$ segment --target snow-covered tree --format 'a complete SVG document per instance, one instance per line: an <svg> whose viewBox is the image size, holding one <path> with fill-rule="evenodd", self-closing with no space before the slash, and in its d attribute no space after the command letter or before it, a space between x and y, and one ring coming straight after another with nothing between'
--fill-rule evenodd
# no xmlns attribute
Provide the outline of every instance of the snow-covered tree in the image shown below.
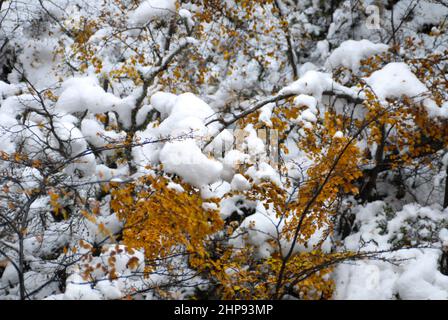
<svg viewBox="0 0 448 320"><path fill-rule="evenodd" d="M390 1L103 0L44 0L32 1L0 0L0 299L190 299L247 299L448 298L448 122L448 7L445 1L410 0Z"/></svg>

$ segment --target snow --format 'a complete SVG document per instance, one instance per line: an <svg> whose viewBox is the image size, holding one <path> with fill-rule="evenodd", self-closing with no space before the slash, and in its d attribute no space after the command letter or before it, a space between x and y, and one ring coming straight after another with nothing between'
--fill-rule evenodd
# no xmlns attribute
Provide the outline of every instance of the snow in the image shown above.
<svg viewBox="0 0 448 320"><path fill-rule="evenodd" d="M337 267L333 276L336 282L335 299L394 299L398 297L402 299L448 299L448 278L439 272L439 260L441 252L436 248L424 248L419 249L415 248L403 249L381 255L381 257L395 261L395 265L386 261L375 260L359 261L343 264ZM410 226L420 231L427 228L434 228L444 222L446 213L436 206L430 207L425 207L415 204L407 204L391 218L385 215L386 204L381 201L377 201L360 208L356 213L356 223L359 227L359 231L346 238L344 242L347 249L355 251L366 251L389 250L393 248L395 242L407 237L409 232L413 232ZM443 242L446 238L446 229L442 228L438 234ZM426 234L420 232L420 236L423 240ZM415 236L414 241L418 240Z"/></svg>
<svg viewBox="0 0 448 320"><path fill-rule="evenodd" d="M394 299L394 281L396 277L395 272L380 264L369 263L361 262L343 264L335 269L336 283L336 291L333 298L337 300L345 299L350 300L379 300Z"/></svg>
<svg viewBox="0 0 448 320"><path fill-rule="evenodd" d="M28 70L27 75L28 81L30 81L37 90L42 90L54 86L58 81L58 76L56 71L52 68L53 64L62 62L60 56L54 54L55 51L58 50L59 44L56 38L48 36L28 39L22 51L18 56L18 59L22 64L21 70ZM20 73L16 69L13 74L20 78Z"/></svg>
<svg viewBox="0 0 448 320"><path fill-rule="evenodd" d="M123 245L108 245L100 256L94 257L83 267L91 267L93 271L90 276L97 280L94 286L88 281L84 280L81 275L82 271L78 266L71 268L71 273L66 282L67 286L62 299L71 300L89 300L112 299L121 299L124 295L124 291L129 286L129 282L133 279L132 272L143 272L144 260L144 256L142 252L135 250L130 251ZM113 268L118 279L110 280L104 269L95 268L99 264L105 267L106 271ZM135 263L129 264L130 259L135 259Z"/></svg>
<svg viewBox="0 0 448 320"><path fill-rule="evenodd" d="M71 274L67 279L67 283L63 298L65 300L101 300L103 297L100 291L95 289L91 289L90 283L82 279L82 277L78 274Z"/></svg>
<svg viewBox="0 0 448 320"><path fill-rule="evenodd" d="M216 182L211 184L202 186L201 189L201 196L203 199L218 198L222 198L226 196L231 190L231 184L226 181L225 181L220 180ZM216 204L212 203L208 203L206 206L210 208L212 205L213 209L219 210L219 208L215 208Z"/></svg>
<svg viewBox="0 0 448 320"><path fill-rule="evenodd" d="M365 79L366 83L370 86L375 95L381 100L386 100L386 98L401 98L402 96L415 97L428 91L426 87L411 71L407 64L399 62L395 63L390 63L381 69L375 72L369 77Z"/></svg>
<svg viewBox="0 0 448 320"><path fill-rule="evenodd" d="M309 71L317 71L318 69L318 67L314 64L310 62L305 62L304 64L300 65L298 72L299 76L302 77Z"/></svg>
<svg viewBox="0 0 448 320"><path fill-rule="evenodd" d="M0 80L0 101L4 100L5 99L9 96L16 94L18 94L21 90L18 85L10 84L6 83Z"/></svg>
<svg viewBox="0 0 448 320"><path fill-rule="evenodd" d="M273 109L275 106L275 104L271 103L264 106L260 109L259 121L264 122L268 127L272 127L272 122L271 120Z"/></svg>
<svg viewBox="0 0 448 320"><path fill-rule="evenodd" d="M383 101L389 98L401 98L402 96L406 96L422 103L425 107L431 117L437 117L448 118L448 106L444 104L440 109L433 100L427 97L430 93L428 89L412 72L407 64L400 62L393 62L395 63L390 63L381 69L375 72L369 77L364 79L378 98Z"/></svg>
<svg viewBox="0 0 448 320"><path fill-rule="evenodd" d="M101 113L112 110L120 104L122 100L109 93L105 92L99 84L97 79L92 77L76 77L67 80L63 83L61 88L62 92L56 104L56 109L71 113L82 112L88 110L94 113Z"/></svg>
<svg viewBox="0 0 448 320"><path fill-rule="evenodd" d="M164 170L169 173L174 173L180 176L187 182L197 187L200 187L215 182L220 178L223 166L220 162L207 158L196 144L194 140L188 139L189 140L169 142L167 142L160 152L160 161L163 165Z"/></svg>
<svg viewBox="0 0 448 320"><path fill-rule="evenodd" d="M92 119L84 119L81 123L81 131L84 138L91 144L96 147L103 147L111 143L115 142L119 142L124 140L125 136L124 132L122 133L118 133L114 131L106 131L103 125L96 120Z"/></svg>
<svg viewBox="0 0 448 320"><path fill-rule="evenodd" d="M256 157L264 153L265 151L265 145L263 141L258 135L257 130L256 131L250 123L244 130L247 134L248 133L244 140L244 144L243 148L246 150L248 154L254 157Z"/></svg>
<svg viewBox="0 0 448 320"><path fill-rule="evenodd" d="M304 121L305 123L305 127L309 126L311 122L312 123L313 123L317 122L317 118L318 110L317 108L318 102L316 98L312 96L304 94L301 94L294 98L294 104L298 106L304 106L307 108L306 109L302 111L296 120L299 121Z"/></svg>
<svg viewBox="0 0 448 320"><path fill-rule="evenodd" d="M15 266L10 262L9 262L4 270L1 278L0 278L2 286L7 286L17 284L19 281L19 275Z"/></svg>
<svg viewBox="0 0 448 320"><path fill-rule="evenodd" d="M105 180L106 181L114 179L125 178L127 177L129 173L129 169L127 165L120 165L115 169L110 168L103 164L96 165L95 172L95 173L101 180Z"/></svg>
<svg viewBox="0 0 448 320"><path fill-rule="evenodd" d="M194 22L192 13L188 10L184 9L180 9L178 13L180 17L181 17L186 20L187 23L189 27L190 27L194 26L195 22Z"/></svg>
<svg viewBox="0 0 448 320"><path fill-rule="evenodd" d="M180 176L187 182L199 187L215 182L220 179L223 168L222 164L216 160L207 158L200 148L204 138L216 132L216 126L205 126L206 122L212 119L215 113L209 105L192 93L186 93L178 95L162 92L157 92L151 96L150 103L161 114L162 122L155 128L150 127L140 133L142 139L166 138L174 140L158 145L146 145L141 148L141 162L146 164L149 158L155 162L160 161L163 165L166 172L174 173ZM214 142L218 144L225 143L227 131L223 131Z"/></svg>
<svg viewBox="0 0 448 320"><path fill-rule="evenodd" d="M113 300L120 299L123 297L123 293L118 286L119 286L117 282L118 281L101 281L96 285L96 289L97 289L101 292L105 299Z"/></svg>
<svg viewBox="0 0 448 320"><path fill-rule="evenodd" d="M323 1L279 1L292 43L285 42L285 33L271 3L256 2L249 18L239 10L231 13L244 25L231 32L229 19L195 20L206 9L202 1L148 0L134 1L128 9L113 5L113 1L97 1L85 6L75 1L57 0L45 4L48 12L32 1L9 1L0 32L0 152L26 154L33 163L23 164L1 159L0 216L16 218L19 208L29 205L27 232L23 234L25 291L34 292L31 299L120 299L138 289L138 299L161 298L153 286L163 288L164 297L192 298L197 289L209 290L200 276L179 283L165 274L186 271L194 275L184 255L172 259L174 268L158 266L148 278L143 277L146 253L140 250L130 253L119 238L109 237L101 227L116 235L121 234L124 224L113 211L106 182L112 181L120 186L146 175L161 176L169 181L167 187L180 193L193 190L201 196L203 210L216 210L234 231L221 247L254 245L255 255L248 260L271 258L279 243L283 254L292 246L287 237L277 238L293 215L283 216L269 199L254 193L253 186L276 185L293 201L299 196L317 159L299 148L307 128L316 134L318 144L337 143L355 132L353 126L365 119L366 107L335 98L333 93L362 98L370 88L384 106L404 96L425 107L432 121L441 125L448 117L447 90L434 97L428 89L441 84L418 76L412 61L448 50L447 34L444 29L448 8L428 0L419 0L413 16L407 13L415 1L401 0L381 9L381 29L367 30L366 15L350 9L350 1L338 1L329 17ZM338 231L338 214L328 225L320 226L306 243L295 244L293 254L318 249L324 252L386 252L373 259L345 262L337 265L331 275L336 285L333 299L448 299L448 277L441 273L442 253L448 250L448 209L442 208L447 173L448 153L443 147L416 168L403 164L398 170L387 168L378 175L375 193L383 201L360 203L350 195L339 194L342 201L328 206L353 215L354 225L346 235ZM0 299L19 299L19 276L12 262L18 263L17 232L11 232L1 220ZM291 105L301 111L296 119L288 119L285 149L279 150L279 163L272 163L268 155L264 128L279 128L278 118L284 121L283 108ZM395 34L400 50L377 65L380 69L360 80L361 60L388 52L391 33L391 14L399 29ZM344 122L344 130L336 131L331 139L320 140L321 121L330 107L338 114L352 115L357 122ZM231 119L261 102L274 100L257 110L259 118L243 119L225 127L218 119ZM67 217L54 216L49 196L44 191L62 192L58 200L67 210ZM368 151L374 155L377 147L365 133L355 141L362 154ZM144 86L122 72L129 64L149 82ZM84 71L81 55L84 51L102 63L100 73L90 62ZM85 28L89 36L81 50L73 36ZM101 244L93 256L78 243ZM137 145L123 151L121 145L131 135ZM433 72L440 72L442 83L446 63L442 61ZM226 228L210 238L220 240L231 230ZM413 39L416 48L409 50L401 39ZM95 219L85 219L79 210L93 211ZM51 278L68 262L64 277ZM289 44L295 48L294 64L287 53ZM82 279L87 268L94 268L91 279ZM234 44L246 36L243 29L258 35ZM118 278L110 281L110 269L115 268ZM363 169L373 169L374 161L362 164ZM39 197L28 204L34 191L39 191ZM232 48L229 61L221 53ZM11 196L17 207L9 206L7 196ZM403 125L416 125L410 116ZM90 256L85 260L75 262L83 254ZM96 23L87 26L85 16ZM235 1L223 1L233 7ZM112 150L94 150L110 146ZM177 52L188 44L188 50ZM47 19L50 12L56 19Z"/></svg>
<svg viewBox="0 0 448 320"><path fill-rule="evenodd" d="M381 43L375 44L368 40L364 39L359 41L352 40L348 40L342 43L338 48L334 50L328 58L326 64L327 68L332 70L336 69L341 66L347 68L351 70L355 73L359 71L360 65L360 61L374 55L386 52L389 48L388 45L382 44Z"/></svg>
<svg viewBox="0 0 448 320"><path fill-rule="evenodd" d="M237 234L242 231L247 231L249 236L245 240L240 237L236 237L230 241L230 244L236 247L244 246L244 243L248 243L257 247L257 253L259 258L268 258L274 251L274 249L268 240L272 239L276 231L276 222L278 222L275 216L272 212L268 211L259 203L256 208L256 213L246 218L235 232Z"/></svg>
<svg viewBox="0 0 448 320"><path fill-rule="evenodd" d="M144 25L148 23L154 19L161 19L167 18L175 13L176 9L176 0L146 0L140 4L138 8L130 14L130 22L139 25Z"/></svg>
<svg viewBox="0 0 448 320"><path fill-rule="evenodd" d="M26 109L40 110L42 109L38 102L36 101L35 97L30 94L23 94L16 96L11 96L5 99L2 103L0 109L1 114L7 114L15 117Z"/></svg>
<svg viewBox="0 0 448 320"><path fill-rule="evenodd" d="M192 15L190 11L186 9L180 9L178 13L179 13L179 17L180 16L183 18L187 19L191 19L192 17Z"/></svg>
<svg viewBox="0 0 448 320"><path fill-rule="evenodd" d="M334 139L338 139L343 138L344 135L343 132L339 131L337 131L333 136Z"/></svg>
<svg viewBox="0 0 448 320"><path fill-rule="evenodd" d="M304 106L308 107L311 111L311 112L316 113L317 111L317 106L318 102L316 98L315 97L303 94L300 94L300 95L294 98L294 104L300 106Z"/></svg>
<svg viewBox="0 0 448 320"><path fill-rule="evenodd" d="M239 235L242 231L247 232L248 237L240 237L234 236L229 242L236 247L240 247L247 243L256 247L257 254L259 258L269 258L275 250L275 245L273 246L271 241L277 238L277 232L281 232L285 224L285 220L279 217L272 208L272 203L266 209L261 201L255 204L251 204L255 207L255 213L245 218L239 227L234 231L234 235ZM325 252L330 252L331 248L331 243L328 238L323 240L323 229L318 229L310 238L306 243L296 243L293 249L293 253L308 252L314 250L315 246L321 243L321 249ZM238 211L238 207L234 204L242 198L236 197L221 201L222 212L226 218L233 211ZM286 252L291 248L292 242L285 239L280 239L281 251Z"/></svg>
<svg viewBox="0 0 448 320"><path fill-rule="evenodd" d="M317 122L317 118L315 114L308 109L302 112L300 116L300 119L310 122Z"/></svg>
<svg viewBox="0 0 448 320"><path fill-rule="evenodd" d="M162 117L166 118L170 115L175 104L177 99L176 95L171 93L161 92L160 91L155 93L155 94L151 96L150 103L156 110L160 112Z"/></svg>
<svg viewBox="0 0 448 320"><path fill-rule="evenodd" d="M286 95L293 94L297 95L304 94L313 96L317 99L321 99L324 92L329 91L338 91L346 93L350 95L355 94L352 90L339 84L333 80L330 74L312 70L305 73L302 77L279 91L279 95Z"/></svg>
<svg viewBox="0 0 448 320"><path fill-rule="evenodd" d="M15 149L16 146L14 142L15 138L13 134L11 134L9 129L17 125L17 120L10 116L4 113L3 113L0 118L0 135L3 139L0 139L0 150L9 154L14 153Z"/></svg>
<svg viewBox="0 0 448 320"><path fill-rule="evenodd" d="M129 275L131 271L138 271L142 272L144 264L144 256L142 252L138 250L132 249L133 252L128 251L126 246L122 245L111 245L101 254L100 258L104 260L108 260L108 258L112 256L115 257L114 267L116 272L120 275ZM134 258L138 263L132 266L127 263Z"/></svg>
<svg viewBox="0 0 448 320"><path fill-rule="evenodd" d="M439 233L439 235L438 235L442 243L442 246L446 248L447 246L448 248L448 229L444 228L442 228Z"/></svg>
<svg viewBox="0 0 448 320"><path fill-rule="evenodd" d="M278 185L279 186L281 186L281 182L279 173L275 170L272 166L265 162L261 162L258 166L258 170L257 168L253 166L248 169L246 173L253 179L256 184L260 183L264 181L270 181Z"/></svg>
<svg viewBox="0 0 448 320"><path fill-rule="evenodd" d="M245 163L249 162L250 157L248 154L244 153L239 150L229 150L222 161L223 165L223 170L222 175L223 179L230 181L233 177L239 166Z"/></svg>
<svg viewBox="0 0 448 320"><path fill-rule="evenodd" d="M249 182L244 176L240 174L235 174L231 182L231 186L232 190L238 191L242 191L247 190L251 188L251 184Z"/></svg>
<svg viewBox="0 0 448 320"><path fill-rule="evenodd" d="M431 299L435 300L448 299L448 278L439 272L438 267L439 253L433 250L428 250L424 252L416 252L408 267L404 271L397 280L396 285L396 290L401 298L407 300L426 300Z"/></svg>
<svg viewBox="0 0 448 320"><path fill-rule="evenodd" d="M298 80L294 82L288 86L282 89L279 93L280 95L295 94L305 94L312 95L318 98L322 96L323 92L329 89L332 85L333 81L330 75L325 73L314 71L308 71Z"/></svg>
<svg viewBox="0 0 448 320"><path fill-rule="evenodd" d="M157 110L164 114L168 114L168 118L164 119L157 129L157 133L161 136L166 137L176 137L191 133L200 137L204 137L207 133L209 129L204 124L211 119L215 113L208 104L198 97L191 93L185 93L175 97L170 94L164 94L158 93L151 100Z"/></svg>
<svg viewBox="0 0 448 320"><path fill-rule="evenodd" d="M437 270L438 266L439 254L433 250L422 250L410 249L409 252L398 255L405 259L409 259L407 263L402 263L402 266L394 268L384 263L377 263L381 265L377 272L377 277L383 280L376 283L375 287L367 287L362 290L353 290L350 294L354 298L359 296L365 299L375 299L375 297L382 299L391 299L397 297L407 300L448 299L448 279ZM356 272L360 272L359 267L357 267Z"/></svg>

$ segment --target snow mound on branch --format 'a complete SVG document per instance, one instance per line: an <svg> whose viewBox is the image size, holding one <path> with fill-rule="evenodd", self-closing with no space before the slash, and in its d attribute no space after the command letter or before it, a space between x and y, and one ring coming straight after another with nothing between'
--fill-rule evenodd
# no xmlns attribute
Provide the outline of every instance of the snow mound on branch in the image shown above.
<svg viewBox="0 0 448 320"><path fill-rule="evenodd" d="M279 95L285 95L294 94L298 95L303 94L314 96L319 101L325 91L336 91L347 94L351 96L355 96L354 91L338 83L333 80L331 74L310 70L304 74L301 78L295 81L281 90L280 89Z"/></svg>
<svg viewBox="0 0 448 320"><path fill-rule="evenodd" d="M200 146L206 137L218 132L217 124L211 124L206 127L206 123L212 119L215 113L209 105L192 93L185 93L177 96L169 93L159 92L151 96L151 107L160 112L162 121L159 126L154 128L150 127L138 134L142 140L152 140L160 138L169 139L172 141L166 143L152 144L148 144L142 147L139 159L147 164L148 158L152 162L161 162L167 172L177 174L183 178L187 182L199 187L215 182L220 179L223 166L218 162L208 158L202 153Z"/></svg>
<svg viewBox="0 0 448 320"><path fill-rule="evenodd" d="M347 249L355 252L362 251L366 252L387 251L379 256L385 260L368 260L358 261L352 264L341 264L335 269L334 276L336 286L335 299L397 299L448 299L448 277L442 274L439 269L441 250L433 246L427 248L428 241L432 242L438 239L443 243L446 238L446 211L437 206L423 207L417 204L407 204L398 212L386 212L387 205L381 201L376 201L357 209L355 223L360 230L344 239L344 243ZM415 245L419 244L422 248L408 248L387 252L403 241Z"/></svg>
<svg viewBox="0 0 448 320"><path fill-rule="evenodd" d="M103 113L111 111L115 111L119 116L120 121L125 128L130 128L131 124L131 113L132 109L135 104L136 95L131 95L123 99L117 97L111 93L106 92L100 85L95 77L74 77L64 82L61 88L62 92L56 104L56 110L68 113L74 113L88 111L92 113Z"/></svg>
<svg viewBox="0 0 448 320"><path fill-rule="evenodd" d="M179 13L179 16L183 18L187 23L190 27L194 26L194 22L192 13L188 10L184 9L180 9L178 13Z"/></svg>
<svg viewBox="0 0 448 320"><path fill-rule="evenodd" d="M74 156L86 150L88 146L80 130L71 123L67 122L55 122L55 131L58 137L63 141L71 141L67 148L71 156ZM50 140L50 144L54 149L58 148L59 142L56 140Z"/></svg>
<svg viewBox="0 0 448 320"><path fill-rule="evenodd" d="M300 119L304 120L308 122L313 122L311 123L317 122L317 118L315 114L313 113L308 109L307 109L303 111L300 116Z"/></svg>
<svg viewBox="0 0 448 320"><path fill-rule="evenodd" d="M236 174L233 178L231 182L231 186L232 190L240 191L249 190L251 186L250 182L242 175L240 174Z"/></svg>
<svg viewBox="0 0 448 320"><path fill-rule="evenodd" d="M294 99L294 104L301 106L305 106L309 109L314 113L318 112L317 111L317 106L318 102L317 102L316 98L313 97L308 95L301 94Z"/></svg>
<svg viewBox="0 0 448 320"><path fill-rule="evenodd" d="M381 69L375 72L369 77L365 79L366 83L370 86L375 94L380 100L384 100L387 98L400 98L405 95L409 97L413 97L419 95L428 91L425 85L412 73L407 64L399 62L395 63L390 63Z"/></svg>
<svg viewBox="0 0 448 320"><path fill-rule="evenodd" d="M218 181L220 178L223 167L220 162L207 158L201 151L193 139L190 139L182 141L177 141L166 143L159 155L160 160L163 165L166 172L176 174L182 177L187 182L197 187L201 187L208 184Z"/></svg>
<svg viewBox="0 0 448 320"><path fill-rule="evenodd" d="M10 84L0 81L0 101L7 98L9 96L16 94L20 92L20 87L19 89L18 85Z"/></svg>
<svg viewBox="0 0 448 320"><path fill-rule="evenodd" d="M294 99L294 104L300 106L306 106L307 108L300 113L299 117L295 120L300 121L304 121L307 128L310 124L313 123L317 122L317 117L318 111L317 107L318 103L317 99L312 96L301 94Z"/></svg>
<svg viewBox="0 0 448 320"><path fill-rule="evenodd" d="M253 179L256 184L258 184L264 181L270 181L274 183L279 186L283 186L282 185L279 173L275 170L272 166L265 162L263 162L259 164L259 168L257 169L253 166L248 169L246 173L249 176Z"/></svg>
<svg viewBox="0 0 448 320"><path fill-rule="evenodd" d="M83 152L87 150L88 146L86 141L81 131L75 126L69 122L65 122L61 121L55 123L55 131L58 137L63 141L71 141L65 147L67 154L73 157L79 155ZM66 173L73 174L77 168L86 175L89 176L93 174L95 170L95 158L93 154L86 154L86 155L78 157L77 161L69 164L65 169ZM49 141L50 145L56 150L59 146L59 142L56 138Z"/></svg>
<svg viewBox="0 0 448 320"><path fill-rule="evenodd" d="M243 145L247 151L247 153L251 156L256 157L260 156L264 154L266 149L264 142L259 136L258 138L257 130L255 130L252 124L250 124L245 127L244 131L248 133L249 134L245 137Z"/></svg>
<svg viewBox="0 0 448 320"><path fill-rule="evenodd" d="M205 124L215 113L208 104L193 94L191 93L185 93L178 96L166 93L156 93L151 99L151 105L163 115L168 115L160 125L158 128L158 133L162 136L178 136L190 133L194 133L200 136L204 136L208 130Z"/></svg>
<svg viewBox="0 0 448 320"><path fill-rule="evenodd" d="M0 113L3 115L7 114L8 115L15 117L27 109L36 110L42 110L42 107L34 96L30 94L23 94L16 96L13 95L7 98L1 103L0 108Z"/></svg>
<svg viewBox="0 0 448 320"><path fill-rule="evenodd" d="M364 79L371 88L376 96L381 100L385 100L388 98L400 98L403 96L407 96L415 100L419 99L425 107L431 117L439 117L448 118L448 106L443 106L440 109L433 100L424 96L430 93L427 88L412 72L407 64L399 62L390 63L381 69L375 72L369 77Z"/></svg>
<svg viewBox="0 0 448 320"><path fill-rule="evenodd" d="M121 99L116 97L112 94L104 91L99 84L96 78L90 77L79 77L75 78L72 78L64 82L62 86L62 92L56 104L56 109L64 111L68 113L82 112L87 110L93 113L101 113L109 111L122 103Z"/></svg>
<svg viewBox="0 0 448 320"><path fill-rule="evenodd" d="M354 41L356 40L349 40L344 42L336 49L332 53L327 60L326 65L327 68L333 70L341 66L345 67L352 70L354 72L358 72L360 65L360 61L376 54L379 54L387 51L389 47L384 44L377 44L373 43L368 40Z"/></svg>
<svg viewBox="0 0 448 320"><path fill-rule="evenodd" d="M276 104L270 103L261 108L260 110L259 121L265 123L268 127L272 127L273 125L271 119L273 110Z"/></svg>
<svg viewBox="0 0 448 320"><path fill-rule="evenodd" d="M105 130L101 124L97 120L91 119L84 119L81 123L81 131L85 139L94 146L100 148L105 146L111 143L116 142L123 141L125 138L125 133L123 132L118 133L113 131L109 131ZM112 151L105 154L113 154L113 149Z"/></svg>
<svg viewBox="0 0 448 320"><path fill-rule="evenodd" d="M2 151L8 153L12 153L15 151L16 147L15 140L16 139L15 134L8 130L8 129L16 125L17 125L17 120L7 114L3 113L0 118L0 135L3 139L0 139L0 151Z"/></svg>
<svg viewBox="0 0 448 320"><path fill-rule="evenodd" d="M3 286L13 285L19 282L19 275L16 268L15 267L11 262L9 262L4 270L1 278L0 279L0 284Z"/></svg>
<svg viewBox="0 0 448 320"><path fill-rule="evenodd" d="M147 0L140 4L138 8L130 14L130 21L136 24L145 24L155 19L160 18L166 18L172 15L176 12L176 0Z"/></svg>
<svg viewBox="0 0 448 320"><path fill-rule="evenodd" d="M246 217L235 231L229 243L236 248L240 248L248 244L256 246L256 252L259 258L269 258L276 250L271 241L277 237L277 232L282 232L283 228L287 225L284 220L277 216L271 205L266 209L262 202L255 203L255 213ZM330 252L331 248L331 242L329 238L323 239L323 233L326 227L321 228L323 229L319 229L304 243L295 243L293 250L294 253L305 252L311 252L319 242L323 241L321 249L325 252ZM224 206L222 211L224 218L228 215L229 211L239 210L237 206L232 206L232 201L238 201L238 197L222 200L221 205ZM281 239L280 244L283 252L287 252L292 247L292 242L285 239ZM245 233L247 232L248 237L237 236Z"/></svg>
<svg viewBox="0 0 448 320"><path fill-rule="evenodd" d="M360 261L355 264L344 264L337 267L334 274L336 279L336 291L334 297L336 299L372 300L387 299L393 299L398 298L407 300L448 299L448 277L444 276L438 269L438 262L440 254L437 251L429 249L407 249L396 256L404 261L398 266L394 266L387 262L383 261Z"/></svg>
<svg viewBox="0 0 448 320"><path fill-rule="evenodd" d="M222 175L223 179L231 181L237 170L239 166L245 163L248 163L250 159L249 155L244 153L239 150L235 150L233 149L226 153L224 159L222 160L223 166L223 170Z"/></svg>

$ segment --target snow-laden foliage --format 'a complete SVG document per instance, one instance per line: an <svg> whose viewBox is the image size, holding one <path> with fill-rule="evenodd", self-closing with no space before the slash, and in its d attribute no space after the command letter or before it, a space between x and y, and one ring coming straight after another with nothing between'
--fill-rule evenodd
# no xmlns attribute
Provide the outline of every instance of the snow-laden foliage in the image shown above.
<svg viewBox="0 0 448 320"><path fill-rule="evenodd" d="M443 1L347 1L225 0L115 0L97 1L73 0L0 0L0 299L204 299L448 299L448 65L447 4Z"/></svg>

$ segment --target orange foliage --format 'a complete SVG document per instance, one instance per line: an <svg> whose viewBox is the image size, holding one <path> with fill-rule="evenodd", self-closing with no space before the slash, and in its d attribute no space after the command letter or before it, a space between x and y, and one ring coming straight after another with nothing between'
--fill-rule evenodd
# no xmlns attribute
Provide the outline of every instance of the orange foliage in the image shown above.
<svg viewBox="0 0 448 320"><path fill-rule="evenodd" d="M145 176L136 182L127 184L123 187L114 189L112 193L111 208L125 223L123 234L124 243L128 246L134 248L141 248L145 250L145 256L148 262L146 270L151 270L152 263L158 259L164 259L179 253L190 255L190 263L195 267L210 254L206 249L206 241L209 236L223 228L223 223L217 211L205 208L204 203L199 193L188 185L182 185L186 192L180 192L168 187L168 180L162 177L154 178L150 176Z"/></svg>

